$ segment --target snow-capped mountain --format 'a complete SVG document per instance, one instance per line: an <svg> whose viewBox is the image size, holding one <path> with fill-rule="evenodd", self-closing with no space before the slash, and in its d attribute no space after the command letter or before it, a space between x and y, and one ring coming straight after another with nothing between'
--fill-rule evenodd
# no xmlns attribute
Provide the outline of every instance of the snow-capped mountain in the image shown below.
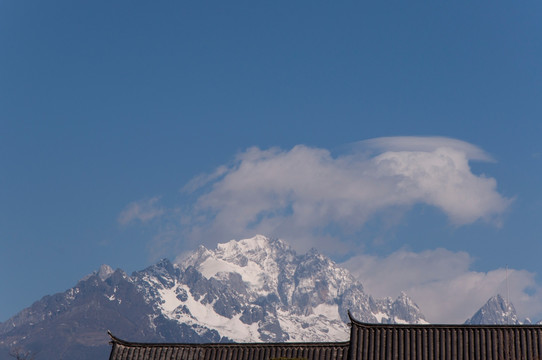
<svg viewBox="0 0 542 360"><path fill-rule="evenodd" d="M172 264L165 260L132 276L147 302L154 305L156 312L181 324L188 324L196 328L203 325L234 341L326 341L345 340L348 333L348 309L358 319L369 322L396 322L425 323L425 319L415 304L403 293L395 302L390 299L377 300L364 293L362 285L345 269L338 266L328 258L314 250L304 255L297 255L284 241L258 236L254 238L220 244L214 251L201 247L185 260L177 264Z"/></svg>
<svg viewBox="0 0 542 360"><path fill-rule="evenodd" d="M515 309L512 303L507 302L500 294L492 297L469 319L464 324L486 324L513 325L522 324L519 320Z"/></svg>
<svg viewBox="0 0 542 360"><path fill-rule="evenodd" d="M361 284L346 270L315 250L299 255L281 240L257 236L253 238L220 244L213 250L201 247L184 260L176 263L165 260L129 276L121 270L114 271L105 265L94 273L84 278L74 287L63 293L47 296L0 325L0 359L9 358L7 350L19 347L39 353L41 358L65 358L92 359L107 356L108 349L106 332L109 328L114 334L135 341L179 342L260 341L346 341L349 335L347 311L351 311L354 317L365 322L425 323L425 319L416 305L403 293L396 299L375 299L364 292Z"/></svg>

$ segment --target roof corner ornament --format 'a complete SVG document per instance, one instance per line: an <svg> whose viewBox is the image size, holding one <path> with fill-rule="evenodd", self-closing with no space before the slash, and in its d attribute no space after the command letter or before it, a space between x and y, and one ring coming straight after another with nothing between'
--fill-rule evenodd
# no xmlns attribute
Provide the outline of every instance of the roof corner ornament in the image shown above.
<svg viewBox="0 0 542 360"><path fill-rule="evenodd" d="M111 345L114 342L121 342L121 340L114 336L110 330L107 330L107 333L111 339L110 342Z"/></svg>

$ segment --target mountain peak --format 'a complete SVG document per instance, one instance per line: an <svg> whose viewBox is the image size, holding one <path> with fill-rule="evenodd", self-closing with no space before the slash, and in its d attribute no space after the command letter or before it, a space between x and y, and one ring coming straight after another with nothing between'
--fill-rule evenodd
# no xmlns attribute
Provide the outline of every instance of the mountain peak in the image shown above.
<svg viewBox="0 0 542 360"><path fill-rule="evenodd" d="M103 281L104 281L110 277L114 272L114 271L109 265L103 264L102 264L99 269L97 273L98 277Z"/></svg>
<svg viewBox="0 0 542 360"><path fill-rule="evenodd" d="M247 239L235 240L233 239L228 242L224 243L219 243L217 246L217 250L222 252L245 251L256 251L267 248L270 246L268 238L262 235L258 235Z"/></svg>
<svg viewBox="0 0 542 360"><path fill-rule="evenodd" d="M512 303L510 303L503 298L499 293L489 299L473 316L464 323L467 324L498 324L502 325L511 324L520 324L516 311Z"/></svg>
<svg viewBox="0 0 542 360"><path fill-rule="evenodd" d="M226 276L231 273L239 274L244 282L251 288L260 290L267 294L269 289L276 285L282 264L291 262L297 256L288 244L279 239L272 239L259 234L251 238L239 240L232 240L225 243L219 243L214 251L201 247L191 255L179 266L185 268L191 265L207 279Z"/></svg>
<svg viewBox="0 0 542 360"><path fill-rule="evenodd" d="M216 252L226 255L234 253L256 253L264 251L275 248L276 249L286 249L291 250L289 246L284 242L282 240L278 239L269 238L263 235L256 235L255 237L239 240L231 240L226 243L218 243Z"/></svg>

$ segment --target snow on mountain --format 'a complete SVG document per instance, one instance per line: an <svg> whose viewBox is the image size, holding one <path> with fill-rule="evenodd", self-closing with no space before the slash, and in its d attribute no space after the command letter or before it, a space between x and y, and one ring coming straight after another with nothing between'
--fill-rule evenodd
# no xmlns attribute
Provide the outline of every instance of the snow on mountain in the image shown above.
<svg viewBox="0 0 542 360"><path fill-rule="evenodd" d="M156 310L166 318L197 328L203 326L199 331L216 330L222 336L235 341L329 341L344 340L348 333L347 322L347 310L362 321L396 323L426 323L425 319L416 305L403 293L395 302L390 299L376 300L364 293L362 285L345 269L338 266L328 258L313 250L303 255L298 255L283 241L259 235L253 238L219 244L214 251L201 247L181 263L173 264L166 260L133 275L139 288L145 295L148 303L155 304Z"/></svg>

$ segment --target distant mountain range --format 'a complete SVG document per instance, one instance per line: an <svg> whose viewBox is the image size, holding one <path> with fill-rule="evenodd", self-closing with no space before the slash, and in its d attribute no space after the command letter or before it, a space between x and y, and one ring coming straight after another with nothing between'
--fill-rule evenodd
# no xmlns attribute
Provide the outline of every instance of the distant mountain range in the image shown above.
<svg viewBox="0 0 542 360"><path fill-rule="evenodd" d="M121 337L134 341L159 342L223 342L346 341L349 335L347 310L359 321L374 323L427 323L418 306L404 293L394 300L390 298L376 299L364 292L363 287L349 272L315 250L300 256L282 240L257 236L253 238L220 244L213 251L201 246L181 263L175 264L165 259L150 267L129 276L120 269L114 271L107 265L79 281L77 285L63 293L45 297L0 325L0 360L11 358L9 351L29 351L39 359L106 359L109 351L106 329ZM519 323L513 306L498 296L489 300L467 323Z"/></svg>

